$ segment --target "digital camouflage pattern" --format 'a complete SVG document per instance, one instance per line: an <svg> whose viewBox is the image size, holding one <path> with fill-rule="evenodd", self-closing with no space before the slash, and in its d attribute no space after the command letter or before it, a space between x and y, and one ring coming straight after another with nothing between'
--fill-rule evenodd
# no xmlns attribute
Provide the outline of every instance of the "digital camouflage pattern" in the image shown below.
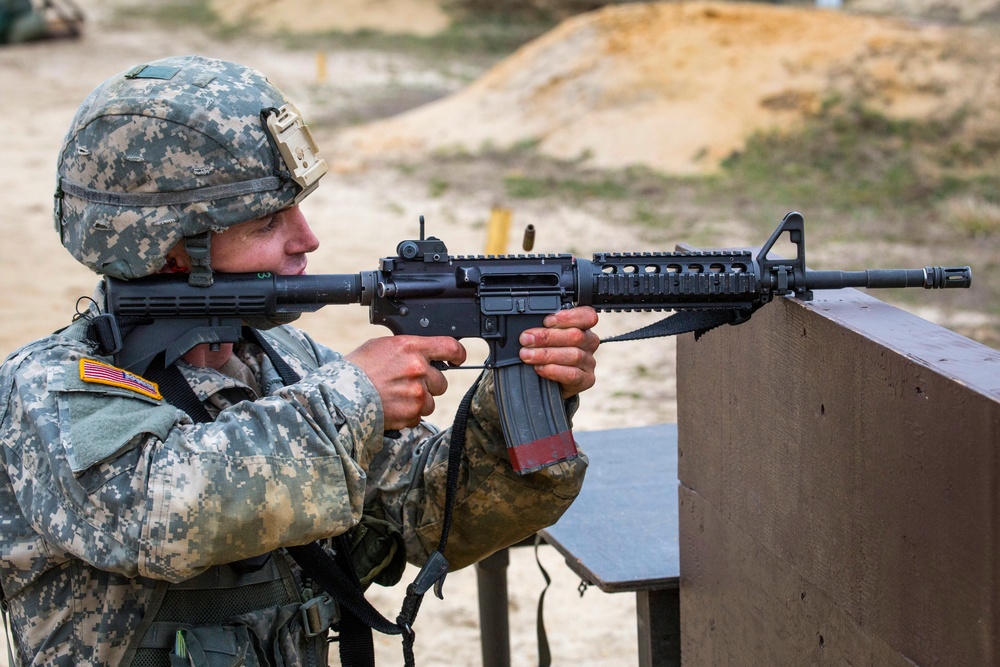
<svg viewBox="0 0 1000 667"><path fill-rule="evenodd" d="M341 356L288 326L266 332L268 339L303 380L283 387L269 361L250 343L237 350L254 379L245 383L213 370L182 365L182 372L217 420L199 425L170 405L127 389L80 381L79 360L84 357L112 364L85 341L83 319L64 331L15 351L0 369L0 582L10 605L15 643L27 665L117 665L145 612L154 580L182 581L216 565L343 532L357 523L362 513L394 523L404 536L408 560L419 565L436 546L440 531L449 432L422 425L394 439L384 438L380 399L365 375ZM461 482L447 554L454 568L463 567L556 521L578 493L586 465L585 457L521 477L510 470L490 381L481 385L471 411Z"/></svg>
<svg viewBox="0 0 1000 667"><path fill-rule="evenodd" d="M165 58L115 75L96 88L80 107L65 139L59 163L54 217L62 242L75 258L98 273L126 279L152 274L163 268L166 254L179 240L274 213L292 204L301 189L293 182L260 117L263 110L279 108L290 102L259 72L237 64L196 56Z"/></svg>

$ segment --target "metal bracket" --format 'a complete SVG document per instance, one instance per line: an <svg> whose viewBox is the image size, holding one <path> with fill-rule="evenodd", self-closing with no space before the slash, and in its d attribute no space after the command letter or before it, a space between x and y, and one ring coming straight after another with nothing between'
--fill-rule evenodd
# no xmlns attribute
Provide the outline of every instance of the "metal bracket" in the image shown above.
<svg viewBox="0 0 1000 667"><path fill-rule="evenodd" d="M295 199L296 205L317 186L319 179L329 170L326 161L318 156L318 148L307 125L303 121L298 111L290 104L285 104L277 112L266 116L266 125L293 179L301 188Z"/></svg>

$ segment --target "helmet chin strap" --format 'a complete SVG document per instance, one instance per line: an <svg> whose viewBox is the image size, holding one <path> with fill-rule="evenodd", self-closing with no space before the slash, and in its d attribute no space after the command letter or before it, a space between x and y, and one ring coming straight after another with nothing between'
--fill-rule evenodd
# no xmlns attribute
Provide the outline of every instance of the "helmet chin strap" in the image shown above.
<svg viewBox="0 0 1000 667"><path fill-rule="evenodd" d="M199 287L207 287L212 285L214 281L210 258L210 243L211 231L204 232L184 238L184 247L190 259L191 265L188 281L189 285Z"/></svg>

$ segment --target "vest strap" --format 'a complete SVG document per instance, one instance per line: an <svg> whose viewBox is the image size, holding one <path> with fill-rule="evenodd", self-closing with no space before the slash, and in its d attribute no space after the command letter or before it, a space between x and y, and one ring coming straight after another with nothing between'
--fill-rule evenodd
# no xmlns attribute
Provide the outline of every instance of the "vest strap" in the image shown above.
<svg viewBox="0 0 1000 667"><path fill-rule="evenodd" d="M3 597L2 590L0 590L0 614L2 614L2 618L7 646L8 658L8 664L12 667L16 667L19 663L14 660L8 614L9 605L5 597Z"/></svg>

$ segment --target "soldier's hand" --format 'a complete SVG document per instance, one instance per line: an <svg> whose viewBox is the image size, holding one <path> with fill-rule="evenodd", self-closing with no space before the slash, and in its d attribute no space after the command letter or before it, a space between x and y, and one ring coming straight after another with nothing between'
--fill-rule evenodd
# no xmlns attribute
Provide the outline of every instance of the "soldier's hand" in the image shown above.
<svg viewBox="0 0 1000 667"><path fill-rule="evenodd" d="M521 360L534 366L540 376L558 382L561 386L564 400L593 386L596 380L595 372L596 362L594 354L599 344L599 337L591 330L598 322L597 312L592 307L578 307L561 311L547 316L544 321L545 327L525 330L520 337L521 348L520 353Z"/></svg>
<svg viewBox="0 0 1000 667"><path fill-rule="evenodd" d="M441 361L454 365L459 365L465 362L467 354L465 347L458 341L449 337L421 337L400 335L369 340L354 351L346 355L347 359L359 366L368 376L377 389L382 401L385 430L392 430L419 425L421 417L431 415L435 406L434 397L441 395L446 391L448 384L443 373L432 365L431 361Z"/></svg>

